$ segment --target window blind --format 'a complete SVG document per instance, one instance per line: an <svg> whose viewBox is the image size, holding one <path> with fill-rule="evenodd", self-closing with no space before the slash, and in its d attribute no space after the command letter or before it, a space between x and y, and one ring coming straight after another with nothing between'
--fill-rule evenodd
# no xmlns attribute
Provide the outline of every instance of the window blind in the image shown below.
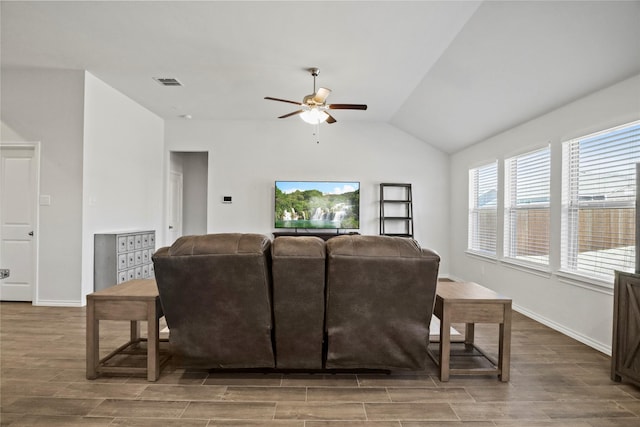
<svg viewBox="0 0 640 427"><path fill-rule="evenodd" d="M470 169L469 174L469 219L468 250L495 257L496 253L497 203L497 161L477 168Z"/></svg>
<svg viewBox="0 0 640 427"><path fill-rule="evenodd" d="M635 260L635 199L636 193L635 164L640 161L640 120L629 124L565 142L563 148L562 258L561 263L562 270L608 280L613 278L614 270L633 272Z"/></svg>
<svg viewBox="0 0 640 427"><path fill-rule="evenodd" d="M548 147L514 157L505 160L505 190L504 253L506 257L532 263L548 265L549 261L550 200L550 148Z"/></svg>

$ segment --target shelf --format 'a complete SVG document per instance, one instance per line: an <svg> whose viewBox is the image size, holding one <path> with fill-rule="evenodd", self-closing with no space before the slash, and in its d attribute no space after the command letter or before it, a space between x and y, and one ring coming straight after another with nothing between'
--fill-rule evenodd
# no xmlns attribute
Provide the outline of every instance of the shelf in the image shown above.
<svg viewBox="0 0 640 427"><path fill-rule="evenodd" d="M411 186L411 184L405 183L382 183L379 185L387 187L399 187L410 188Z"/></svg>
<svg viewBox="0 0 640 427"><path fill-rule="evenodd" d="M412 185L407 183L380 183L380 235L404 237L413 237L413 222L412 199Z"/></svg>

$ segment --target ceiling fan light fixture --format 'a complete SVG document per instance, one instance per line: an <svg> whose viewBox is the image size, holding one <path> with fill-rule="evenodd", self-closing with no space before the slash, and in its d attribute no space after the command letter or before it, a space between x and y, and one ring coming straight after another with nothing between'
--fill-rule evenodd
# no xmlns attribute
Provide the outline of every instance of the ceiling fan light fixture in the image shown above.
<svg viewBox="0 0 640 427"><path fill-rule="evenodd" d="M302 120L309 124L316 125L324 122L330 117L327 113L318 109L318 108L314 107L304 111L301 113L299 115Z"/></svg>

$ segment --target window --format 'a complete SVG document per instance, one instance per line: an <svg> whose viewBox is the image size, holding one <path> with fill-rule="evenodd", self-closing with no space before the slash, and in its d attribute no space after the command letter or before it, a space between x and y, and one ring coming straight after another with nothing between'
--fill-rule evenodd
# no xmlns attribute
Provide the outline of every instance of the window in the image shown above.
<svg viewBox="0 0 640 427"><path fill-rule="evenodd" d="M640 121L565 142L563 148L562 264L562 270L610 281L614 270L633 272L635 259L635 164L640 161Z"/></svg>
<svg viewBox="0 0 640 427"><path fill-rule="evenodd" d="M505 257L538 264L549 265L550 196L550 147L546 148L514 157L505 160L505 214L504 253Z"/></svg>
<svg viewBox="0 0 640 427"><path fill-rule="evenodd" d="M471 251L495 257L496 253L497 194L497 162L492 163L469 171L469 222L468 249Z"/></svg>

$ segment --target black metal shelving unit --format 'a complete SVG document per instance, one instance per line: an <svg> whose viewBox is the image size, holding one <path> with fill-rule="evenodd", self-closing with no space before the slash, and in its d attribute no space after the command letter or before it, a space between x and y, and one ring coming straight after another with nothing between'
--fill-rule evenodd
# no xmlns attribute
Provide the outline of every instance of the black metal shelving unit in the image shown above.
<svg viewBox="0 0 640 427"><path fill-rule="evenodd" d="M380 235L407 237L413 238L413 218L412 195L412 185L407 183L380 183Z"/></svg>

